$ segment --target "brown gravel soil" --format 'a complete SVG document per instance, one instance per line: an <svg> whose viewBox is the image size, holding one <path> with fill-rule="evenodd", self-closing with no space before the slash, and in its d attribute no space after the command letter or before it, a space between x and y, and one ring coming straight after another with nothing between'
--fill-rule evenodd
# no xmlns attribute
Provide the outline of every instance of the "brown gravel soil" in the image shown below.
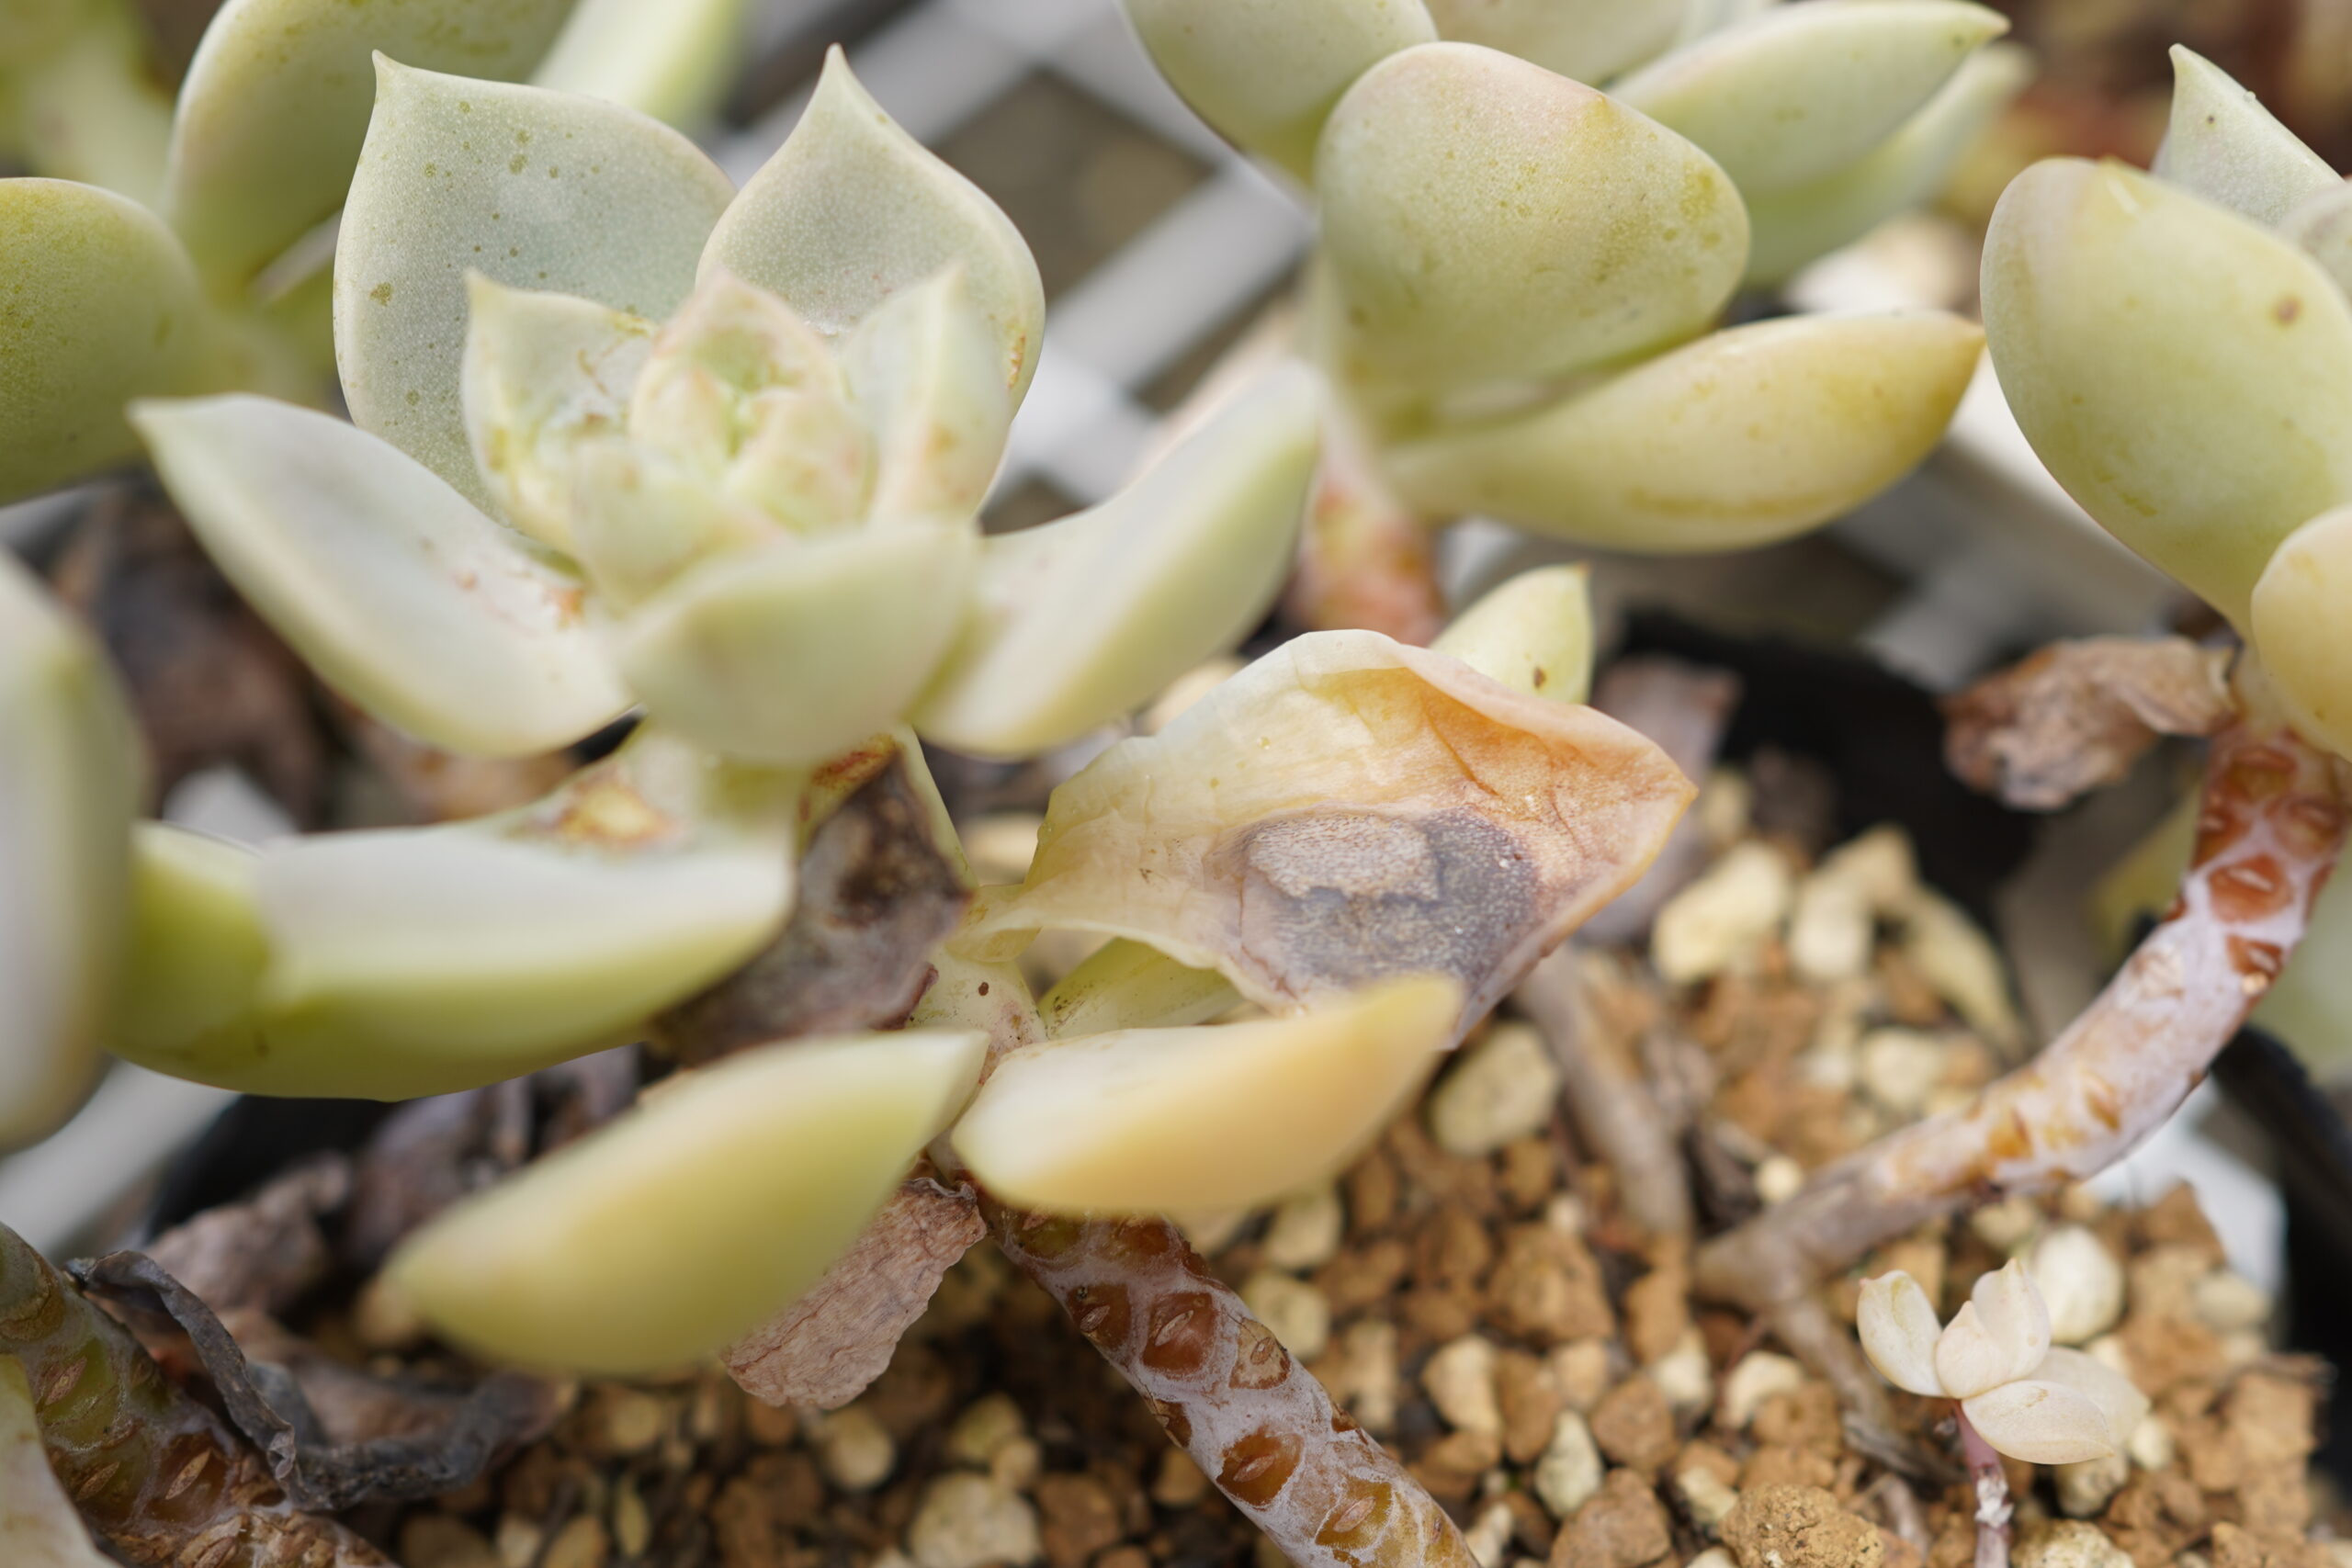
<svg viewBox="0 0 2352 1568"><path fill-rule="evenodd" d="M1487 1568L1963 1568L1973 1560L1973 1507L1948 1420L1930 1402L1892 1393L1898 1430L1869 1430L1758 1322L1690 1298L1682 1241L1646 1235L1623 1215L1617 1178L1578 1148L1544 1038L1507 1015L1472 1042L1424 1100L1336 1181L1263 1213L1187 1217L1195 1242L1286 1343L1454 1514ZM430 1504L356 1520L413 1568L973 1568L990 1563L1109 1568L1279 1562L1039 1291L983 1246L963 1258L879 1382L832 1414L762 1406L716 1371L652 1386L583 1385L552 1434L477 1484ZM1718 776L1701 812L1713 862L1663 912L1650 949L1676 978L1631 949L1587 955L1586 1021L1634 1045L1650 1101L1673 1127L1700 1212L1718 1224L1788 1194L1808 1168L1970 1092L2018 1049L1997 959L1951 908L1909 882L1907 852L1887 830L1824 855L1791 834L1753 832L1738 779ZM1824 1293L1849 1325L1860 1278L1905 1268L1951 1311L1980 1271L2023 1255L2051 1300L2055 1337L2127 1371L2154 1404L2120 1457L2041 1470L2013 1463L2018 1568L2337 1568L2352 1563L2306 1482L2326 1367L2269 1348L2267 1296L2234 1273L2188 1189L2131 1212L2080 1191L1997 1203L1895 1242ZM1824 887L1869 873L1861 942L1823 936ZM392 1360L407 1330L363 1313L339 1328L352 1352Z"/></svg>

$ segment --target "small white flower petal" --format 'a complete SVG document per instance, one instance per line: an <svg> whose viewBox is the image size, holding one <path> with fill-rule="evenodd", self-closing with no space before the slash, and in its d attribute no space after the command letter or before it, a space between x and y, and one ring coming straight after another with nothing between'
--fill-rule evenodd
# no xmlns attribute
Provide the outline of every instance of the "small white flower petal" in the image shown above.
<svg viewBox="0 0 2352 1568"><path fill-rule="evenodd" d="M2123 1446L2149 1410L2150 1400L2124 1373L2084 1351L2062 1348L2052 1349L2035 1372L2032 1382L2058 1385L2081 1393L2098 1404L2108 1417L2110 1437L2117 1447Z"/></svg>
<svg viewBox="0 0 2352 1568"><path fill-rule="evenodd" d="M1898 1270L1862 1283L1857 1318L1862 1348L1874 1367L1890 1382L1910 1393L1939 1397L1946 1392L1935 1367L1939 1325L1938 1316L1923 1288L1906 1272Z"/></svg>
<svg viewBox="0 0 2352 1568"><path fill-rule="evenodd" d="M2050 1349L2052 1338L2050 1318L2044 1299L2021 1261L2014 1258L1999 1270L1980 1277L1972 1290L1972 1299L1988 1333L2008 1358L2001 1382L2033 1375Z"/></svg>
<svg viewBox="0 0 2352 1568"><path fill-rule="evenodd" d="M1962 1408L1970 1423L2000 1453L2032 1463L2048 1464L2070 1463L2106 1457L2115 1451L2109 1416L2098 1401L2077 1388L2041 1379L2007 1382L1963 1401Z"/></svg>

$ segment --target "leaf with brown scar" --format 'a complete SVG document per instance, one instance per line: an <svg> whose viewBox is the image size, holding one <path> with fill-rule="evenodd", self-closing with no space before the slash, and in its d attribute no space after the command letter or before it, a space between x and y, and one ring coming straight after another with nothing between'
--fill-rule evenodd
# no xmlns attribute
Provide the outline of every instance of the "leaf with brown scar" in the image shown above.
<svg viewBox="0 0 2352 1568"><path fill-rule="evenodd" d="M2179 637L2152 639L2109 637L2057 642L1947 700L1946 760L1962 780L2019 809L2055 810L2091 790L2118 782L2162 735L2201 736L2216 733L2233 715L2226 682L2228 654Z"/></svg>
<svg viewBox="0 0 2352 1568"><path fill-rule="evenodd" d="M807 1404L832 1410L852 1402L887 1367L901 1334L924 1312L946 1270L986 1234L977 1195L968 1185L951 1188L920 1176L906 1181L819 1283L774 1319L721 1354L729 1374L746 1392L772 1405Z"/></svg>
<svg viewBox="0 0 2352 1568"><path fill-rule="evenodd" d="M1446 657L1363 631L1317 633L1293 640L1226 682L1156 736L1124 740L1056 791L1026 883L980 912L961 940L973 953L1007 957L1045 927L1094 931L1145 942L1189 966L1218 968L1247 998L1282 1011L1406 974L1446 973L1464 987L1464 1022L1482 1016L1530 964L1643 873L1691 796L1691 784L1655 744L1595 711L1519 694Z"/></svg>

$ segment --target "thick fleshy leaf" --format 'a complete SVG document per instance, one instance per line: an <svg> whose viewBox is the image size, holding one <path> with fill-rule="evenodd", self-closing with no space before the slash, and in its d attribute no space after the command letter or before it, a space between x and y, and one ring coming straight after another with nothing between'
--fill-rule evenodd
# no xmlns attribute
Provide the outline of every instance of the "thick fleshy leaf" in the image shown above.
<svg viewBox="0 0 2352 1568"><path fill-rule="evenodd" d="M541 801L515 811L445 827L318 835L266 849L257 885L271 953L260 995L266 1055L240 1067L245 1089L266 1081L274 1092L406 1099L492 1083L628 1039L648 1018L729 974L775 934L792 901L797 779L716 761L650 728Z"/></svg>
<svg viewBox="0 0 2352 1568"><path fill-rule="evenodd" d="M1593 657L1593 628L1587 567L1577 565L1534 569L1511 578L1458 615L1432 645L1433 651L1456 658L1478 672L1519 691L1557 702L1579 705L1588 699Z"/></svg>
<svg viewBox="0 0 2352 1568"><path fill-rule="evenodd" d="M2003 1342L1990 1329L1973 1301L1962 1304L1936 1343L1934 1359L1937 1380L1946 1393L1955 1398L1971 1398L2014 1378L2014 1348Z"/></svg>
<svg viewBox="0 0 2352 1568"><path fill-rule="evenodd" d="M924 282L950 265L962 265L969 300L989 322L1003 357L1004 379L1016 404L1034 373L1044 324L1044 290L1034 259L1017 230L989 197L893 122L854 78L838 47L831 52L814 96L786 142L746 186L712 233L702 258L703 273L718 266L778 295L828 335L846 334L892 294Z"/></svg>
<svg viewBox="0 0 2352 1568"><path fill-rule="evenodd" d="M1857 1325L1861 1347L1876 1371L1899 1388L1923 1396L1939 1397L1945 1392L1935 1367L1935 1351L1941 1326L1923 1288L1906 1272L1898 1270L1862 1282L1857 1310Z"/></svg>
<svg viewBox="0 0 2352 1568"><path fill-rule="evenodd" d="M2031 1463L2062 1464L2103 1458L2118 1451L2108 1416L2097 1400L2078 1388L2049 1381L2032 1379L2006 1383L1963 1401L1962 1407L1971 1424L1994 1449L2007 1456Z"/></svg>
<svg viewBox="0 0 2352 1568"><path fill-rule="evenodd" d="M1690 0L1581 0L1566 6L1558 0L1427 0L1430 12L1445 39L1487 46L1521 57L1573 80L1597 85L1660 53L1674 41Z"/></svg>
<svg viewBox="0 0 2352 1568"><path fill-rule="evenodd" d="M1180 1028L1205 1023L1234 1008L1240 999L1231 984L1215 970L1188 968L1144 943L1117 939L1104 945L1062 977L1036 1005L1047 1034L1059 1038L1107 1033L1115 1031Z"/></svg>
<svg viewBox="0 0 2352 1568"><path fill-rule="evenodd" d="M108 1019L106 1041L108 1051L155 1071L241 1089L236 1068L267 1062L255 1008L258 987L268 961L268 944L258 901L259 855L248 848L162 823L140 823L133 837L127 953Z"/></svg>
<svg viewBox="0 0 2352 1568"><path fill-rule="evenodd" d="M733 193L725 176L684 137L656 120L600 99L419 71L379 57L377 106L345 204L335 258L334 297L338 370L354 421L412 455L481 505L490 499L467 435L460 392L471 271L514 288L575 295L641 318L665 319L692 289L696 255Z"/></svg>
<svg viewBox="0 0 2352 1568"><path fill-rule="evenodd" d="M98 1551L77 1506L63 1488L50 1463L30 1384L23 1366L13 1356L0 1356L0 1496L6 1504L0 1511L0 1559L14 1568L108 1568L113 1560Z"/></svg>
<svg viewBox="0 0 2352 1568"><path fill-rule="evenodd" d="M366 135L374 95L369 59L378 50L413 65L495 80L525 74L555 38L571 0L404 0L400 4L352 4L347 0L230 0L209 25L182 87L166 177L165 211L217 290L242 288L262 267L342 205Z"/></svg>
<svg viewBox="0 0 2352 1568"><path fill-rule="evenodd" d="M1402 446L1390 455L1389 474L1414 505L1439 518L1482 513L1582 543L1655 553L1746 547L1789 536L1841 514L1899 479L1935 446L1977 366L1982 335L1973 324L1949 314L1924 311L1848 318L1797 316L1722 331L1547 406L1510 419Z"/></svg>
<svg viewBox="0 0 2352 1568"><path fill-rule="evenodd" d="M2115 1449L2121 1449L2150 1408L2150 1400L2125 1373L2085 1351L2064 1348L2052 1348L2034 1371L2033 1380L2073 1389L2091 1398L2108 1418L2109 1437Z"/></svg>
<svg viewBox="0 0 2352 1568"><path fill-rule="evenodd" d="M932 676L964 622L980 551L976 528L910 526L778 540L752 555L716 557L690 569L636 610L624 624L615 650L623 674L653 716L713 751L775 763L814 764L898 722Z"/></svg>
<svg viewBox="0 0 2352 1568"><path fill-rule="evenodd" d="M2152 166L2156 176L2264 225L2276 225L2302 200L2339 182L2334 170L2264 107L2256 96L2211 62L2177 43L2170 51L2176 79L2167 131Z"/></svg>
<svg viewBox="0 0 2352 1568"><path fill-rule="evenodd" d="M1980 1275L1972 1288L1971 1300L1988 1336L2008 1357L2006 1380L2030 1375L2042 1362L2052 1345L2052 1330L2046 1304L2022 1259L2013 1258L1999 1269Z"/></svg>
<svg viewBox="0 0 2352 1568"><path fill-rule="evenodd" d="M2020 46L1996 43L1973 52L1929 103L1874 151L1818 181L1746 197L1752 234L1747 282L1751 287L1776 286L1817 257L1853 243L1889 219L1928 201L1946 186L1955 165L2033 76L2032 53Z"/></svg>
<svg viewBox="0 0 2352 1568"><path fill-rule="evenodd" d="M585 441L571 453L568 485L573 552L587 570L605 605L617 613L628 610L657 592L698 560L724 552L741 554L785 537L786 529L748 502L728 497L709 478L662 452L623 437Z"/></svg>
<svg viewBox="0 0 2352 1568"><path fill-rule="evenodd" d="M89 8L85 0L0 0L0 69L14 70L31 63L58 48L86 21Z"/></svg>
<svg viewBox="0 0 2352 1568"><path fill-rule="evenodd" d="M499 515L521 532L552 548L571 552L571 449L584 438L620 431L626 422L629 393L650 351L654 322L574 296L510 288L473 273L469 276L469 310L461 379L462 408L477 468Z"/></svg>
<svg viewBox="0 0 2352 1568"><path fill-rule="evenodd" d="M2252 588L2281 538L2307 520L2352 497L2352 307L2318 265L2282 239L2233 214L2123 165L2062 159L2036 164L2009 186L1992 218L1984 260L1983 296L1987 334L2005 395L2038 456L2075 499L2122 542L2245 626Z"/></svg>
<svg viewBox="0 0 2352 1568"><path fill-rule="evenodd" d="M67 1112L92 1077L107 1004L120 964L131 818L143 790L143 771L133 718L98 647L5 550L0 550L0 1147L43 1135Z"/></svg>
<svg viewBox="0 0 2352 1568"><path fill-rule="evenodd" d="M1508 55L1473 45L1439 42L1394 54L1365 73L1339 103L1326 127L1316 170L1328 259L1348 355L1434 395L1483 381L1557 376L1674 343L1702 331L1726 301L1745 266L1747 222L1730 179L1691 143L1599 93Z"/></svg>
<svg viewBox="0 0 2352 1568"><path fill-rule="evenodd" d="M548 750L592 732L629 705L583 610L581 581L481 513L439 479L386 443L326 414L247 395L139 405L133 417L173 494L215 561L246 598L323 677L368 711L420 739L460 753L513 757Z"/></svg>
<svg viewBox="0 0 2352 1568"><path fill-rule="evenodd" d="M1134 1030L1028 1046L1003 1058L952 1134L954 1145L987 1191L1024 1208L1063 1213L1159 1213L1171 1211L1241 1209L1266 1203L1333 1175L1382 1130L1434 1070L1453 1036L1462 991L1450 978L1426 976L1398 980L1283 1018L1221 1026Z"/></svg>
<svg viewBox="0 0 2352 1568"><path fill-rule="evenodd" d="M85 22L62 47L32 67L9 74L0 67L0 93L6 96L7 140L22 139L11 151L43 175L96 185L137 202L150 212L160 210L174 109L172 95L154 71L153 35L131 6L85 5Z"/></svg>
<svg viewBox="0 0 2352 1568"><path fill-rule="evenodd" d="M954 748L986 755L1020 755L1052 749L1141 705L1176 676L1236 643L1261 621L1289 572L1316 464L1323 401L1315 374L1293 364L1271 374L1112 500L1061 522L986 540L972 621L912 716L918 730Z"/></svg>
<svg viewBox="0 0 2352 1568"><path fill-rule="evenodd" d="M1672 54L1611 86L1612 96L1687 137L1718 162L1747 196L1815 182L1871 152L1930 100L1970 52L2008 28L1998 12L1961 0L1816 0L1771 8Z"/></svg>
<svg viewBox="0 0 2352 1568"><path fill-rule="evenodd" d="M911 1032L785 1043L747 1052L675 1080L627 1116L548 1156L420 1231L390 1259L386 1277L442 1336L492 1359L589 1375L639 1375L685 1365L735 1341L817 1282L897 1187L919 1151L965 1101L987 1051L981 1033Z"/></svg>
<svg viewBox="0 0 2352 1568"><path fill-rule="evenodd" d="M205 356L201 293L187 256L173 234L145 209L111 192L62 180L0 179L0 502L75 479L136 455L138 441L122 416L125 404L133 398L193 391Z"/></svg>
<svg viewBox="0 0 2352 1568"><path fill-rule="evenodd" d="M2298 204L2278 225L2281 233L2313 257L2343 290L2352 294L2352 182L2338 181L2324 187Z"/></svg>
<svg viewBox="0 0 2352 1568"><path fill-rule="evenodd" d="M1311 176L1317 135L1334 103L1354 80L1379 60L1404 48L1436 40L1440 32L1420 0L1125 0L1127 14L1158 67L1197 114L1234 144L1272 160L1303 180Z"/></svg>
<svg viewBox="0 0 2352 1568"><path fill-rule="evenodd" d="M874 446L874 473L867 510L877 518L960 520L978 512L1001 461L1012 412L993 333L967 297L959 267L887 299L864 321L842 349L851 390Z"/></svg>
<svg viewBox="0 0 2352 1568"><path fill-rule="evenodd" d="M538 86L611 100L688 130L701 127L715 112L741 55L745 0L669 0L656 7L637 0L577 0L561 31L531 79Z"/></svg>
<svg viewBox="0 0 2352 1568"><path fill-rule="evenodd" d="M2352 508L2338 508L2295 530L2275 552L2254 591L2249 628L2254 645L2276 694L2300 732L2341 755L2352 756L2352 642L2343 624L2346 605L2352 605Z"/></svg>
<svg viewBox="0 0 2352 1568"><path fill-rule="evenodd" d="M1690 798L1692 786L1653 743L1591 710L1522 695L1443 656L1357 631L1310 634L1284 644L1209 694L1155 735L1122 740L1055 792L1026 883L977 916L961 941L976 957L1007 957L1041 928L1093 931L1148 942L1190 967L1220 969L1248 998L1284 1010L1404 975L1444 972L1464 987L1466 1028L1539 956L1641 874Z"/></svg>

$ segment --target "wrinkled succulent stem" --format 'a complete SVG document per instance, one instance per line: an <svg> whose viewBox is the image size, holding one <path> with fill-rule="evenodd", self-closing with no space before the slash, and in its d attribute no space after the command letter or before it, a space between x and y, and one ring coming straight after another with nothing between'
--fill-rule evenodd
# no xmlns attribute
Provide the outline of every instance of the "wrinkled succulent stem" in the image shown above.
<svg viewBox="0 0 2352 1568"><path fill-rule="evenodd" d="M1955 1402L1954 1412L1977 1505L1975 1515L1977 1529L1974 1559L1975 1568L2008 1568L2013 1509L2007 1479L2000 1456L1971 1423L1963 1407Z"/></svg>
<svg viewBox="0 0 2352 1568"><path fill-rule="evenodd" d="M2329 761L2269 712L2256 674L2241 683L2242 717L2215 738L2207 763L2195 853L2173 908L2080 1018L2034 1060L1993 1083L1970 1105L1912 1125L1821 1171L1794 1198L1702 1247L1695 1262L1696 1285L1712 1298L1759 1306L1789 1298L1916 1224L2001 1194L2036 1191L2098 1173L2164 1122L2231 1040L2301 940L2312 904L2341 851L2346 823Z"/></svg>
<svg viewBox="0 0 2352 1568"><path fill-rule="evenodd" d="M1026 1214L990 1204L985 1210L1002 1251L1058 1302L1085 1336L1143 1395L1165 1429L1222 1491L1299 1568L1472 1567L1473 1558L1453 1522L1387 1450L1335 1405L1324 1388L1212 1273L1172 1224L1159 1219L1102 1220Z"/></svg>
<svg viewBox="0 0 2352 1568"><path fill-rule="evenodd" d="M295 1510L260 1457L217 1417L168 1379L124 1327L87 1301L22 1238L0 1225L0 1354L18 1358L27 1375L46 1450L58 1478L93 1529L123 1558L156 1568L386 1568L387 1559L331 1519Z"/></svg>

